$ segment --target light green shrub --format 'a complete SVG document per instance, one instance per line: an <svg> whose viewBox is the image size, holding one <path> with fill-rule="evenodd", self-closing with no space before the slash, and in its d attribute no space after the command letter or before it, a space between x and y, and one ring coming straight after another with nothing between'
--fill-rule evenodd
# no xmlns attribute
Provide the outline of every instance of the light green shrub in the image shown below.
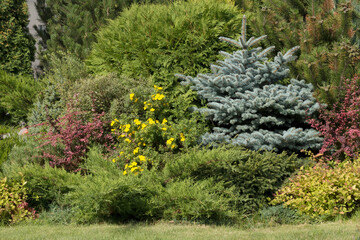
<svg viewBox="0 0 360 240"><path fill-rule="evenodd" d="M64 199L65 195L73 190L82 180L81 174L75 174L66 172L65 169L53 168L46 164L43 166L36 164L28 164L21 166L17 164L7 164L4 169L4 174L9 179L16 181L20 181L21 179L17 173L21 171L23 179L27 182L28 202L31 206L40 211L49 210L51 206L57 206L64 207Z"/></svg>
<svg viewBox="0 0 360 240"><path fill-rule="evenodd" d="M72 223L72 219L73 213L70 207L65 206L51 205L48 210L40 212L36 224L43 225L55 224L60 225L65 225L70 224Z"/></svg>
<svg viewBox="0 0 360 240"><path fill-rule="evenodd" d="M295 209L311 216L322 216L330 218L340 214L350 214L357 210L360 202L360 161L357 159L353 162L349 160L341 163L334 163L334 166L320 162L314 166L301 168L299 172L286 183L277 193L274 200L270 203L275 204L281 203L285 206Z"/></svg>
<svg viewBox="0 0 360 240"><path fill-rule="evenodd" d="M140 177L132 175L128 175L124 176L111 161L106 161L103 156L99 153L99 150L95 148L90 151L88 158L85 162L84 166L89 174L83 177L81 183L70 193L66 195L67 202L71 207L74 214L72 220L79 223L92 223L106 221L117 221L145 220L151 218L148 213L152 208L150 200L153 196L160 194L162 190L161 182L157 178L148 172ZM152 216L159 214L155 211L152 211Z"/></svg>
<svg viewBox="0 0 360 240"><path fill-rule="evenodd" d="M4 71L0 70L0 108L3 108L10 115L12 124L17 124L22 121L22 122L26 122L27 118L27 114L29 113L33 103L36 99L37 93L43 89L43 84L41 81L35 80L30 76L9 74Z"/></svg>
<svg viewBox="0 0 360 240"><path fill-rule="evenodd" d="M60 51L58 52L48 54L44 57L47 63L45 67L45 75L43 76L43 80L46 84L43 91L39 92L37 99L34 102L34 106L32 110L28 115L29 124L32 125L41 123L46 121L48 116L54 119L62 115L65 111L68 93L73 86L75 82L86 78L88 75L84 62L72 54Z"/></svg>
<svg viewBox="0 0 360 240"><path fill-rule="evenodd" d="M79 58L72 53L59 51L54 53L47 54L45 57L48 64L45 69L46 76L47 81L58 87L59 93L63 96L65 96L67 92L76 81L80 79L86 78L88 75L86 66L84 62Z"/></svg>
<svg viewBox="0 0 360 240"><path fill-rule="evenodd" d="M26 181L21 176L19 182L10 181L6 178L0 179L0 222L3 224L9 224L16 223L20 221L28 219L32 219L36 217L34 209L31 209L26 201L27 200L27 196Z"/></svg>
<svg viewBox="0 0 360 240"><path fill-rule="evenodd" d="M8 160L8 157L12 149L15 145L19 145L19 147L22 143L21 138L22 137L18 135L18 130L13 129L3 125L0 125L0 172L1 170L2 164ZM1 136L3 135L7 136L4 138Z"/></svg>
<svg viewBox="0 0 360 240"><path fill-rule="evenodd" d="M168 5L154 4L134 4L128 9L123 11L119 17L109 22L108 26L100 30L97 35L97 41L93 46L90 56L86 62L90 70L95 73L113 72L133 78L147 78L152 76L154 84L163 86L169 97L171 102L176 103L176 110L173 114L184 118L183 112L196 100L196 95L180 85L178 80L173 74L182 73L188 75L195 75L201 72L207 72L210 64L215 62L219 57L218 53L220 50L227 51L235 50L226 44L217 40L221 36L235 37L241 28L241 12L230 1L222 0L191 0L189 1L176 1Z"/></svg>

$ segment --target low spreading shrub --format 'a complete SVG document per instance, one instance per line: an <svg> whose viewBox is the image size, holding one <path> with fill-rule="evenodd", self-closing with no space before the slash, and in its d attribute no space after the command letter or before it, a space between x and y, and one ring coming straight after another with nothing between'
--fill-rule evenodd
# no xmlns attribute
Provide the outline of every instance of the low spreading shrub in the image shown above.
<svg viewBox="0 0 360 240"><path fill-rule="evenodd" d="M339 95L345 91L345 96L338 102L334 104L329 111L324 105L320 110L320 113L318 119L310 119L308 120L312 127L319 131L324 138L324 141L322 147L319 152L320 154L324 154L324 157L329 160L342 160L346 158L344 156L357 157L360 149L360 143L359 139L360 135L360 87L359 85L360 77L356 76L352 79L344 80L342 87L338 88Z"/></svg>
<svg viewBox="0 0 360 240"><path fill-rule="evenodd" d="M14 145L10 152L8 156L8 160L3 164L3 168L6 168L8 164L9 165L14 164L20 166L24 166L28 164L35 164L44 165L45 161L45 160L40 157L42 151L39 147L40 144L32 134L32 129L29 129L29 134L26 135L22 137L20 142L19 143L19 144Z"/></svg>
<svg viewBox="0 0 360 240"><path fill-rule="evenodd" d="M159 171L145 169L142 173L137 175L131 174L124 175L112 161L106 160L105 161L98 148L92 148L82 167L87 170L88 175L84 176L80 184L75 187L75 189L66 196L67 202L71 207L73 215L73 221L81 223L90 223L106 221L114 221L121 222L145 220L155 220L159 219L180 220L210 222L230 222L236 220L236 212L230 204L231 196L235 200L234 188L225 189L221 183L217 183L211 179L196 182L191 179L183 179L165 184Z"/></svg>
<svg viewBox="0 0 360 240"><path fill-rule="evenodd" d="M328 163L320 162L312 167L304 167L293 177L277 192L272 204L277 204L281 203L285 206L295 209L303 213L316 217L316 216L333 217L339 214L350 214L357 210L360 202L360 189L359 185L360 179L360 160L357 159L353 162L349 160L339 163L334 163L331 168Z"/></svg>
<svg viewBox="0 0 360 240"><path fill-rule="evenodd" d="M280 154L267 151L262 152L256 151L251 151L241 147L222 146L218 148L210 150L206 149L200 150L195 149L186 154L181 155L177 159L167 163L163 171L164 177L166 182L179 181L179 179L185 179L190 177L195 180L199 181L211 178L216 182L223 182L225 188L230 188L234 187L234 191L239 197L232 203L241 214L254 213L268 203L268 198L272 198L274 193L280 188L284 181L305 162L293 154L289 156L284 152Z"/></svg>
<svg viewBox="0 0 360 240"><path fill-rule="evenodd" d="M22 177L27 183L27 194L28 196L27 201L29 205L40 211L48 210L52 207L61 207L65 206L64 199L65 195L73 190L82 180L82 178L80 174L69 173L63 169L49 166L48 164L41 166L38 164L27 164L22 166L18 164L15 163L11 164L6 164L4 167L4 174L9 179L18 182L22 180L18 173L22 172Z"/></svg>
<svg viewBox="0 0 360 240"><path fill-rule="evenodd" d="M49 209L40 213L37 221L36 224L43 225L51 225L49 224L58 225L65 225L70 224L72 223L72 219L73 213L70 207L60 207L57 205L51 205Z"/></svg>
<svg viewBox="0 0 360 240"><path fill-rule="evenodd" d="M2 178L0 181L0 222L3 224L9 224L16 223L20 221L28 219L32 219L36 217L35 210L29 207L29 205L27 202L27 195L26 182L23 178L18 182L11 182L6 178Z"/></svg>
<svg viewBox="0 0 360 240"><path fill-rule="evenodd" d="M158 207L161 206L162 210L162 219L171 220L175 220L194 221L206 223L234 223L238 217L238 213L232 204L238 196L234 187L230 188L226 188L222 182L217 182L210 178L205 180L197 181L189 178L172 182L166 185L165 190L161 195L154 196L151 201Z"/></svg>
<svg viewBox="0 0 360 240"><path fill-rule="evenodd" d="M89 156L84 163L82 167L86 169L89 174L82 178L81 184L77 185L73 191L66 196L66 202L71 206L73 213L72 221L80 223L92 223L106 221L118 221L145 220L151 218L156 215L158 215L157 211L152 211L152 216L148 215L149 209L154 209L151 205L150 199L154 196L159 195L163 188L160 181L156 177L147 173L140 177L132 174L124 176L122 172L110 161L105 161L98 148L94 148L89 152Z"/></svg>
<svg viewBox="0 0 360 240"><path fill-rule="evenodd" d="M278 205L274 206L268 206L260 211L259 214L259 221L264 222L268 225L277 224L298 224L312 222L313 219L311 219L306 215L302 214L297 211L296 210L285 207L282 205Z"/></svg>

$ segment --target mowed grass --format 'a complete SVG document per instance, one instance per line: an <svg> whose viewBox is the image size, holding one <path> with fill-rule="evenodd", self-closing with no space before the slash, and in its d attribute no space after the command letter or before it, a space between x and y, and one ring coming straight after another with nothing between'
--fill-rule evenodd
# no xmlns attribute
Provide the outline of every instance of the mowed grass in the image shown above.
<svg viewBox="0 0 360 240"><path fill-rule="evenodd" d="M24 239L28 240L53 239L74 239L79 240L102 239L106 240L117 239L139 239L143 240L152 239L172 239L176 240L199 239L261 239L272 239L276 240L287 239L295 240L296 239L327 239L332 240L337 239L341 240L346 239L360 239L360 222L352 221L345 222L336 222L311 225L285 225L267 228L241 229L234 227L212 226L183 224L160 223L147 225L143 224L113 225L106 224L96 225L23 225L0 228L0 240L19 240Z"/></svg>

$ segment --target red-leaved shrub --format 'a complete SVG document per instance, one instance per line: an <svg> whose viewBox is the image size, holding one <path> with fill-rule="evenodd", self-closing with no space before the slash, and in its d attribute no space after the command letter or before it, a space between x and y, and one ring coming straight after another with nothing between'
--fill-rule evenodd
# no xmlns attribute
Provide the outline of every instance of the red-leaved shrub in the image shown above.
<svg viewBox="0 0 360 240"><path fill-rule="evenodd" d="M343 160L346 155L353 158L358 156L358 153L360 149L360 94L359 77L357 75L352 79L344 80L343 86L339 88L339 92L344 91L345 95L341 100L334 104L330 110L327 110L325 106L321 107L318 119L309 119L308 121L312 127L319 131L324 138L323 145L319 153L323 154L326 159L331 160Z"/></svg>
<svg viewBox="0 0 360 240"><path fill-rule="evenodd" d="M39 125L47 125L49 129L46 133L42 133L40 137L42 144L38 147L43 150L41 158L48 159L50 160L49 164L52 166L62 167L68 171L79 171L79 165L85 156L91 144L96 143L103 145L108 151L113 141L113 139L110 133L106 133L105 128L105 124L101 119L104 114L105 113L99 114L93 108L91 114L92 116L90 120L85 120L89 113L87 112L82 112L74 109L73 104L69 103L67 106L66 114L64 116L57 119L52 119L48 116L48 122ZM59 151L51 151L56 148L54 147L62 149ZM47 148L50 144L53 148Z"/></svg>

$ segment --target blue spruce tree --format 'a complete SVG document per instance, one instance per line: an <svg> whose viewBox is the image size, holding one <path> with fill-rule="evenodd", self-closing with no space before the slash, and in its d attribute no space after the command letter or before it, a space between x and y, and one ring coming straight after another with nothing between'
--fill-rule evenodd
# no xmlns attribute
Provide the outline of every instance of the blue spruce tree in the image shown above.
<svg viewBox="0 0 360 240"><path fill-rule="evenodd" d="M267 36L253 37L246 41L246 17L243 16L242 33L238 41L223 37L219 39L243 49L231 53L219 52L226 57L224 61L218 61L217 65L211 65L212 74L198 74L195 78L178 74L176 76L183 80L182 84L186 85L191 84L191 89L195 90L201 98L206 99L208 108L195 109L204 113L215 125L211 133L206 133L201 139L203 144L215 144L225 142L243 146L254 150L263 149L279 151L284 150L294 152L304 149L316 149L320 148L322 141L317 131L311 128L306 122L306 115L312 115L320 108L313 95L313 85L292 78L289 85L283 85L278 82L288 77L289 70L286 64L296 59L293 53L300 48L295 46L284 54L279 52L272 62L265 57L274 47L270 47L263 50L261 47L255 48L250 48L262 40Z"/></svg>

